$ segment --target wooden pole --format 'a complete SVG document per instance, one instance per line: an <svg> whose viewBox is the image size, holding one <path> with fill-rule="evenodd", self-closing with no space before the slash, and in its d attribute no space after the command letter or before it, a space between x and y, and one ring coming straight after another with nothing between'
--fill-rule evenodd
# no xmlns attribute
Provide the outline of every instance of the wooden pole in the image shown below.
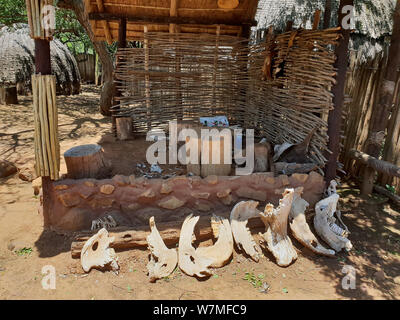
<svg viewBox="0 0 400 320"><path fill-rule="evenodd" d="M366 151L368 154L374 157L379 157L382 146L384 141L376 138L382 134L385 134L386 131L394 97L397 77L400 66L400 0L398 0L394 14L394 20L392 36L387 65L385 71L384 79L380 85L378 93L378 98L372 112L370 129L369 130L369 138L367 142ZM372 193L375 177L375 169L366 167L364 171L363 184L361 192L362 195L367 195Z"/></svg>
<svg viewBox="0 0 400 320"><path fill-rule="evenodd" d="M121 18L119 22L118 44L118 48L126 48L127 46L127 19L125 18ZM113 105L114 105L113 109L112 124L112 130L115 136L117 136L116 127L116 117L113 115L120 110L120 105L119 107L120 102L116 100L117 97L121 97L122 96L122 92L118 87L115 91L114 101ZM120 64L120 60L117 60L117 66L119 62ZM116 59L120 59L122 58L118 58Z"/></svg>
<svg viewBox="0 0 400 320"><path fill-rule="evenodd" d="M49 40L35 39L35 60L36 74L47 75L51 75L51 65L50 44ZM42 201L44 221L45 226L49 224L48 220L50 216L51 198L51 180L50 176L42 176Z"/></svg>
<svg viewBox="0 0 400 320"><path fill-rule="evenodd" d="M340 152L342 117L342 112L344 100L344 93L348 61L348 50L350 35L350 30L346 30L342 28L342 38L336 48L335 52L337 59L335 63L335 68L337 69L336 84L332 87L334 109L329 112L328 119L328 133L329 139L328 148L332 153L326 155L328 162L325 168L325 178L328 185L332 179L336 179L338 157ZM345 16L342 12L342 7L349 5L354 5L353 0L341 0L339 8L339 23L341 24Z"/></svg>
<svg viewBox="0 0 400 320"><path fill-rule="evenodd" d="M324 16L323 29L328 29L330 27L331 15L332 8L332 4L331 0L325 0L325 7Z"/></svg>

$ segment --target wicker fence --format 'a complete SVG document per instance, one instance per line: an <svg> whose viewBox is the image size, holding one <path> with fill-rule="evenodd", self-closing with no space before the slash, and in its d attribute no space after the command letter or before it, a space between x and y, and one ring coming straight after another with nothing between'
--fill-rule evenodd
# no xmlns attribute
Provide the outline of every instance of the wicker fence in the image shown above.
<svg viewBox="0 0 400 320"><path fill-rule="evenodd" d="M209 35L146 33L143 48L120 49L117 54L116 83L122 94L118 99L121 104L114 109L114 116L132 116L135 131L144 133L153 128L164 126L170 120L185 119L195 119L199 117L224 114L228 116L231 124L238 124L246 128L253 128L274 143L290 142L297 143L303 140L313 129L318 128L311 144L312 158L323 167L326 160L324 155L327 150L327 115L332 106L332 95L329 90L334 82L335 72L333 65L336 58L332 50L338 38L338 29L328 30L302 30L281 34L260 44L249 46L246 40L237 37ZM269 66L270 78L264 78L265 62L269 56L272 62Z"/></svg>
<svg viewBox="0 0 400 320"><path fill-rule="evenodd" d="M387 60L387 51L385 50L364 63L360 56L361 52L357 53L355 52L351 55L349 72L346 87L346 93L349 98L349 103L346 105L344 117L344 146L341 158L341 161L347 174L355 177L361 177L364 166L358 163L349 156L349 150L354 149L365 152L368 137L371 114L376 102L379 86L383 79L383 72L385 68ZM400 166L400 113L399 92L400 76L397 83L397 94L394 100L394 105L388 127L386 140L381 155L381 159ZM380 175L377 183L384 185L393 185L399 194L400 192L400 179Z"/></svg>

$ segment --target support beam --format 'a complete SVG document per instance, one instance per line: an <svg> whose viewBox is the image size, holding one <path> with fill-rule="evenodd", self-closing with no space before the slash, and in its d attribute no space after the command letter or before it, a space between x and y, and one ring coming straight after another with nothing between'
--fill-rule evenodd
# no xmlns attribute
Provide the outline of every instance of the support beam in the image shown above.
<svg viewBox="0 0 400 320"><path fill-rule="evenodd" d="M105 21L102 21L104 31L108 44L112 44L113 40L109 25L107 20L103 20ZM103 0L96 0L99 12L102 13L105 11Z"/></svg>
<svg viewBox="0 0 400 320"><path fill-rule="evenodd" d="M209 18L195 17L197 18L177 17L164 16L162 17L149 16L137 15L132 15L130 14L125 16L128 22L147 24L187 24L202 25L241 26L257 26L257 21L253 20L249 20L241 22L239 22L235 19L224 19L212 20L211 22ZM100 12L95 13L89 13L89 20L95 20L118 21L121 19L122 15L116 15L108 13Z"/></svg>
<svg viewBox="0 0 400 320"><path fill-rule="evenodd" d="M328 119L328 133L329 139L328 148L332 153L326 155L328 162L325 168L325 179L327 183L336 178L337 170L337 163L340 151L341 134L342 124L342 116L344 100L344 93L348 61L348 49L351 30L346 30L342 29L342 38L336 48L335 53L337 59L334 66L337 70L336 83L332 88L334 109L329 112ZM342 8L347 5L354 5L354 0L341 0L339 10L339 22L340 24L346 15L342 12Z"/></svg>
<svg viewBox="0 0 400 320"><path fill-rule="evenodd" d="M318 29L320 23L321 15L321 10L316 10L315 15L314 13L313 28L311 29L315 30L319 30Z"/></svg>

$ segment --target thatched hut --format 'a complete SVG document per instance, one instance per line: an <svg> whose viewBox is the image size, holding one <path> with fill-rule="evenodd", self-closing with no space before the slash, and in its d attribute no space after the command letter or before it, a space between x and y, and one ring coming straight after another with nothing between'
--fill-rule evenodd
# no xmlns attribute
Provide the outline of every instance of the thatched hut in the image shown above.
<svg viewBox="0 0 400 320"><path fill-rule="evenodd" d="M16 25L12 28L6 27L0 29L0 103L17 103L17 86L21 92L29 91L31 87L31 76L35 70L35 48L34 41L29 34L29 27L26 25ZM71 95L72 94L79 94L80 90L80 82L81 78L76 60L65 45L60 41L56 39L51 44L51 60L53 73L56 77L57 83L57 94Z"/></svg>

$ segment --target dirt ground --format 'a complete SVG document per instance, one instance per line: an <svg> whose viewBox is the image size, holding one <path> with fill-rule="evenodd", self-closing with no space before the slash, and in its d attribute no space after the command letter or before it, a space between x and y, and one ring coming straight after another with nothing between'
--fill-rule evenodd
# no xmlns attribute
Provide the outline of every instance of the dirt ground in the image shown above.
<svg viewBox="0 0 400 320"><path fill-rule="evenodd" d="M71 238L43 230L43 220L37 211L39 200L33 193L31 183L22 181L16 176L0 180L0 299L213 299L400 299L400 210L385 198L375 195L369 198L360 198L358 189L350 183L344 183L340 191L342 196L340 207L344 221L351 231L350 238L354 247L350 253L341 252L334 258L317 256L292 239L298 253L298 260L287 268L278 267L269 253L257 264L236 252L230 264L221 269L217 269L212 277L200 281L182 274L178 269L169 277L153 284L148 282L146 271L148 252L141 250L118 252L121 269L120 275L94 270L85 275L78 261L71 258L70 251ZM97 107L99 92L95 86L83 86L84 92L79 96L58 98L61 147L62 153L73 146L89 143L101 143L111 157L119 157L119 147L132 156L112 172L126 174L135 170L136 164L144 161L143 151L146 141L142 146L129 149L129 145L112 145L113 139L109 134L111 128L110 121L99 114ZM34 159L33 148L33 118L30 105L32 98L22 97L20 105L0 106L0 156L22 167L32 165ZM42 268L48 265L54 266L56 271L56 290L46 290L42 289ZM353 267L356 273L356 288L347 290L342 287L342 281L346 274L342 272L345 265ZM63 163L62 172L66 171Z"/></svg>

